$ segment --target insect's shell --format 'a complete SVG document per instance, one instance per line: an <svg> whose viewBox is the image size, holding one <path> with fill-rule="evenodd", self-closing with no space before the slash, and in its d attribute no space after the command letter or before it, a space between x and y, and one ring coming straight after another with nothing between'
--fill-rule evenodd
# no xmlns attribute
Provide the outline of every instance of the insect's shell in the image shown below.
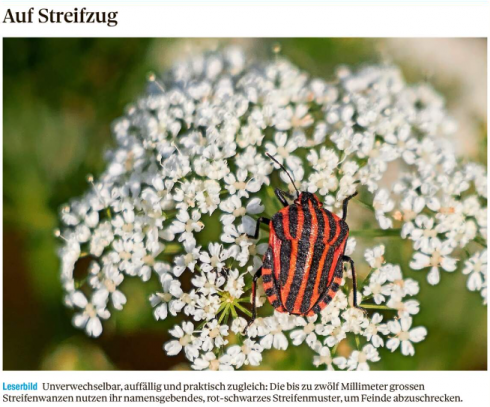
<svg viewBox="0 0 490 407"><path fill-rule="evenodd" d="M298 315L310 316L318 313L329 304L338 290L341 282L343 271L342 259L349 231L347 224L336 215L323 208L321 203L314 194L303 192L294 203L284 208L274 215L270 224L269 246L263 261L262 277L265 291L269 301L277 311Z"/></svg>

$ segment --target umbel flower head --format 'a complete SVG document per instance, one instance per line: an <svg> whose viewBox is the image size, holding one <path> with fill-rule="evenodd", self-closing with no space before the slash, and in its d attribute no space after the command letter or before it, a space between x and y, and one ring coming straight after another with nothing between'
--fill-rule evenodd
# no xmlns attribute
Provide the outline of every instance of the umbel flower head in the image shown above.
<svg viewBox="0 0 490 407"><path fill-rule="evenodd" d="M264 351L271 349L286 351L291 346L306 346L312 349L312 364L329 369L365 370L383 356L400 349L404 355L414 356L414 344L426 339L427 329L416 326L418 283L403 274L409 270L425 271L429 282L437 285L443 273L460 270L468 276L468 288L486 297L486 170L479 164L457 160L450 140L457 127L445 110L443 98L427 85L406 85L398 68L391 66L370 66L354 71L342 66L331 83L310 77L286 60L277 58L272 62L254 63L237 48L198 56L178 64L160 80L151 76L147 92L112 126L116 146L107 155L106 169L81 198L73 200L61 210L61 276L67 306L75 308L74 325L94 337L103 333L103 321L131 300L124 293L124 278L159 279L162 287L148 299L156 320L175 319L175 325L162 349L170 356L183 353L194 369L227 370L260 365ZM413 260L408 264L388 264L384 257L391 249L380 245L366 249L365 258L355 251L355 238L349 238L346 254L352 255L371 273L360 284L358 297L369 314L352 307L351 272L347 269L340 289L331 304L319 314L309 318L274 312L268 305L259 309L259 318L245 331L250 314L251 281L267 247L267 230L262 230L258 239L249 238L260 214L272 216L277 209L272 188L279 186L295 191L291 181L274 167L265 154L271 154L290 171L299 190L317 194L328 210L339 213L342 200L356 191L361 193L357 205L370 208L372 216L364 222L378 228L377 233L396 234L413 242ZM90 258L89 277L80 282L74 278L74 269L81 256ZM259 279L257 302L260 307L267 302ZM190 281L191 289L183 289L182 281ZM388 166L391 181L386 182Z"/></svg>

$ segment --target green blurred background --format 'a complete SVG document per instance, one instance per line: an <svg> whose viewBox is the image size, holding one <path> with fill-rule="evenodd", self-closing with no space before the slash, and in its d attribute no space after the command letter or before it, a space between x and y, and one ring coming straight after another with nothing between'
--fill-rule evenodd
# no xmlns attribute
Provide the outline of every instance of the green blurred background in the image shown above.
<svg viewBox="0 0 490 407"><path fill-rule="evenodd" d="M147 72L164 70L179 56L228 43L235 43L262 56L270 57L272 45L279 43L285 56L314 75L330 79L338 64L359 65L372 62L394 62L400 65L408 81L429 81L446 96L449 109L460 122L461 154L486 165L486 39L327 39L233 40L91 39L54 39L3 39L4 112L3 154L3 368L7 370L66 369L186 369L187 365L182 357L166 357L161 346L168 338L168 329L175 321L155 322L147 298L157 287L155 280L145 284L136 279L126 279L122 287L129 300L123 311L114 313L99 339L93 340L71 326L71 312L63 306L59 277L59 264L53 230L58 226L57 211L62 204L86 191L86 174L99 174L104 168L103 155L105 148L111 145L110 125L145 88ZM405 370L462 370L487 368L487 312L478 294L467 292L466 277L460 273L444 274L440 285L434 288L425 283L425 273L413 272L404 267L405 274L420 281L421 313L414 318L414 325L425 325L429 331L427 339L416 347L416 357L408 358L382 350L382 361L372 366L376 369ZM304 346L290 347L287 352L266 351L261 369L312 369L312 352ZM407 265L411 257L408 243L395 253L387 251L386 260ZM376 238L365 242L358 238L358 249L380 243L391 244L389 239Z"/></svg>

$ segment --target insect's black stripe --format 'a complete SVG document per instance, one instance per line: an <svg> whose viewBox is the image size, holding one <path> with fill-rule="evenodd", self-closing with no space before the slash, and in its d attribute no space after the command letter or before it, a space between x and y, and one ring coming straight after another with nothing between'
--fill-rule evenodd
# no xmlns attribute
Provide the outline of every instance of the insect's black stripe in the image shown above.
<svg viewBox="0 0 490 407"><path fill-rule="evenodd" d="M328 241L330 243L335 236L337 232L337 225L335 220L332 214L327 210L325 210L325 211L329 224L330 231Z"/></svg>
<svg viewBox="0 0 490 407"><path fill-rule="evenodd" d="M332 263L334 255L334 247L330 246L327 253L323 266L318 287L318 292L319 292L321 296L323 292L329 288L327 286L328 282L328 277L329 273Z"/></svg>
<svg viewBox="0 0 490 407"><path fill-rule="evenodd" d="M328 305L332 300L332 298L328 292L327 292L323 298L320 298L320 299L317 303L312 309L314 313L318 313L322 310L322 306L321 306L323 303Z"/></svg>
<svg viewBox="0 0 490 407"><path fill-rule="evenodd" d="M339 223L340 228L340 232L338 237L334 245L334 246L338 246L339 245L343 242L347 235L349 231L347 224L344 221L340 220Z"/></svg>
<svg viewBox="0 0 490 407"><path fill-rule="evenodd" d="M337 283L332 283L330 287L329 288L327 295L325 297L319 304L322 302L327 305L331 302L336 293L339 289L340 285Z"/></svg>
<svg viewBox="0 0 490 407"><path fill-rule="evenodd" d="M316 237L320 240L323 240L325 233L325 220L323 215L323 211L319 206L315 205L314 204L314 209L317 221L318 229L318 237Z"/></svg>
<svg viewBox="0 0 490 407"><path fill-rule="evenodd" d="M338 277L342 278L344 269L343 267L343 263L342 258L339 258L338 263L336 269L334 273L334 278L337 277Z"/></svg>
<svg viewBox="0 0 490 407"><path fill-rule="evenodd" d="M333 283L322 295L317 302L317 303L312 309L314 313L319 313L326 306L332 301L333 297L335 294L339 289L339 284L335 283Z"/></svg>
<svg viewBox="0 0 490 407"><path fill-rule="evenodd" d="M310 249L310 237L312 225L312 215L308 206L305 205L301 207L304 219L301 237L298 243L296 265L292 282L285 306L287 310L292 311L294 307L301 285L305 272L305 268Z"/></svg>
<svg viewBox="0 0 490 407"><path fill-rule="evenodd" d="M279 212L275 215L274 216L272 220L274 230L278 238L282 241L286 240L286 238L284 232L283 218L283 214Z"/></svg>
<svg viewBox="0 0 490 407"><path fill-rule="evenodd" d="M263 273L262 277L264 283L268 283L272 282L272 284L269 288L269 292L267 296L274 308L282 310L283 306L279 298L279 291L278 282L276 278L274 259L274 248L270 245L266 254L266 258L272 263L270 269L263 267Z"/></svg>
<svg viewBox="0 0 490 407"><path fill-rule="evenodd" d="M267 274L262 276L262 279L264 283L269 283L273 281L272 275L271 274Z"/></svg>
<svg viewBox="0 0 490 407"><path fill-rule="evenodd" d="M332 283L330 287L329 286L329 290L332 290L333 292L337 292L339 288L339 284L337 283Z"/></svg>
<svg viewBox="0 0 490 407"><path fill-rule="evenodd" d="M292 238L296 239L297 235L298 227L298 206L296 205L291 205L289 208L289 231Z"/></svg>
<svg viewBox="0 0 490 407"><path fill-rule="evenodd" d="M272 269L272 248L269 246L264 257L263 262L263 267L267 269Z"/></svg>
<svg viewBox="0 0 490 407"><path fill-rule="evenodd" d="M288 278L290 266L291 250L291 241L285 240L281 242L280 255L280 271L279 275L280 279L280 286L281 288L285 286Z"/></svg>
<svg viewBox="0 0 490 407"><path fill-rule="evenodd" d="M270 289L265 290L265 294L269 297L277 293L275 291L273 288L268 288Z"/></svg>
<svg viewBox="0 0 490 407"><path fill-rule="evenodd" d="M339 290L340 286L337 282L333 282L326 290L319 299L316 306L318 310L313 312L320 312L322 308L323 308L330 303L338 290ZM343 271L343 262L339 259L338 263L336 264L336 268L334 274L335 275L339 274L342 275Z"/></svg>
<svg viewBox="0 0 490 407"><path fill-rule="evenodd" d="M288 278L290 265L291 251L291 241L286 239L284 231L284 218L283 214L279 212L273 218L273 226L277 237L281 242L280 250L279 255L279 285L280 289L285 285Z"/></svg>
<svg viewBox="0 0 490 407"><path fill-rule="evenodd" d="M310 308L310 304L317 276L319 271L320 261L323 254L325 250L325 245L319 236L315 242L313 256L310 272L308 278L307 284L305 289L300 310L301 313L306 313Z"/></svg>

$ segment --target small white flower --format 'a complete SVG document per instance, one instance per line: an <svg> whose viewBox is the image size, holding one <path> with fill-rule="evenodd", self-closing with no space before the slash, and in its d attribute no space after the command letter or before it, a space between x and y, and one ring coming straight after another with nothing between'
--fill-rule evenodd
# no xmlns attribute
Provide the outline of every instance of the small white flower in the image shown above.
<svg viewBox="0 0 490 407"><path fill-rule="evenodd" d="M335 370L333 365L336 364L341 369L346 366L347 362L344 357L340 357L332 358L330 350L327 346L320 346L315 349L318 354L314 356L313 361L314 366L319 367L322 365L326 365L326 369L330 371Z"/></svg>
<svg viewBox="0 0 490 407"><path fill-rule="evenodd" d="M220 195L221 189L220 185L217 181L213 180L207 180L200 184L200 188L196 194L196 198L198 205L199 209L203 214L207 213L212 214L218 207L220 203Z"/></svg>
<svg viewBox="0 0 490 407"><path fill-rule="evenodd" d="M414 242L414 249L419 250L419 249L426 252L430 250L431 247L439 241L438 235L438 231L436 227L434 227L434 218L430 218L424 215L419 215L415 220L415 224L413 228L410 232L410 237Z"/></svg>
<svg viewBox="0 0 490 407"><path fill-rule="evenodd" d="M380 304L386 301L385 296L389 296L392 290L390 285L384 285L387 281L387 273L378 271L371 274L371 276L369 280L369 284L364 286L363 296L367 296L371 295L373 298L376 304Z"/></svg>
<svg viewBox="0 0 490 407"><path fill-rule="evenodd" d="M408 317L403 317L399 320L389 321L387 325L389 330L396 336L387 341L386 346L389 349L393 352L401 345L402 354L406 356L412 356L416 353L412 343L418 343L425 339L427 332L426 328L420 327L410 329L412 324L412 318Z"/></svg>
<svg viewBox="0 0 490 407"><path fill-rule="evenodd" d="M385 214L393 210L395 204L393 200L390 199L389 193L386 189L382 189L377 192L374 198L373 202L373 206L375 210L375 215L382 229L388 229L392 227L392 220L388 218Z"/></svg>
<svg viewBox="0 0 490 407"><path fill-rule="evenodd" d="M171 275L167 274L162 276L161 281L163 292L150 295L150 302L154 310L154 315L156 320L165 320L169 312L174 316L182 309L185 304L181 301L175 301L180 298L183 294L181 287L180 281L173 279Z"/></svg>
<svg viewBox="0 0 490 407"><path fill-rule="evenodd" d="M168 332L177 339L168 342L163 346L169 356L174 356L181 352L183 348L187 358L191 361L198 357L201 344L200 339L194 335L194 325L190 322L183 322L182 327L176 325L173 329Z"/></svg>
<svg viewBox="0 0 490 407"><path fill-rule="evenodd" d="M231 358L229 355L225 355L218 358L216 356L213 352L207 352L201 357L195 358L191 367L195 370L200 370L229 371L234 370L231 364Z"/></svg>
<svg viewBox="0 0 490 407"><path fill-rule="evenodd" d="M250 339L246 339L241 346L237 345L228 348L227 353L231 358L231 364L236 366L237 369L244 365L259 366L262 360L262 354L263 350L262 346Z"/></svg>
<svg viewBox="0 0 490 407"><path fill-rule="evenodd" d="M107 304L108 299L110 296L114 308L118 310L122 310L123 306L127 301L126 296L119 290L117 288L122 282L124 280L124 276L115 269L107 267L105 271L105 276L102 281L98 285L98 289L93 293L92 301L96 306L104 308Z"/></svg>
<svg viewBox="0 0 490 407"><path fill-rule="evenodd" d="M274 316L270 317L264 319L265 324L269 333L261 339L260 344L263 348L268 349L274 348L280 350L286 350L289 344L287 338L283 332L285 330L291 329L291 320L289 315L281 315L275 312Z"/></svg>
<svg viewBox="0 0 490 407"><path fill-rule="evenodd" d="M248 324L247 320L241 317L240 317L233 319L233 321L231 327L231 331L235 333L235 334L240 333L242 333L247 326Z"/></svg>
<svg viewBox="0 0 490 407"><path fill-rule="evenodd" d="M372 342L373 346L377 348L384 346L384 342L382 338L379 334L387 335L389 332L388 328L386 324L381 324L383 317L379 313L375 313L371 318L367 326L364 331L364 335L367 339L367 340Z"/></svg>
<svg viewBox="0 0 490 407"><path fill-rule="evenodd" d="M432 243L424 252L416 252L413 257L413 259L410 263L410 267L415 270L419 270L430 267L430 271L427 276L427 280L430 284L435 285L439 283L440 279L440 274L439 267L448 272L453 272L456 268L456 264L457 260L447 255L452 254L453 248L448 240L441 243L438 239Z"/></svg>
<svg viewBox="0 0 490 407"><path fill-rule="evenodd" d="M354 350L351 355L347 361L347 370L354 370L363 371L370 370L368 362L376 362L380 360L378 352L374 346L370 344L363 346L362 351Z"/></svg>
<svg viewBox="0 0 490 407"><path fill-rule="evenodd" d="M225 183L227 184L226 187L230 194L235 195L235 194L240 198L244 197L247 198L249 197L249 193L254 193L259 191L261 184L256 180L252 178L247 181L248 171L242 169L238 169L237 174L229 173L224 179Z"/></svg>
<svg viewBox="0 0 490 407"><path fill-rule="evenodd" d="M221 202L220 207L221 210L227 213L221 216L221 222L225 225L229 225L233 223L237 218L241 218L247 215L254 215L263 212L264 208L259 198L254 198L249 201L246 206L242 206L241 200L238 196L234 195L226 200Z"/></svg>
<svg viewBox="0 0 490 407"><path fill-rule="evenodd" d="M378 269L383 265L385 261L384 257L385 249L384 245L380 245L378 246L377 246L372 249L367 249L365 252L365 258L366 260L372 268L377 269Z"/></svg>
<svg viewBox="0 0 490 407"><path fill-rule="evenodd" d="M326 336L326 339L324 340L324 344L332 347L336 345L346 338L346 333L342 326L339 318L336 318L331 321L331 323L327 325L320 329L318 333L321 335Z"/></svg>
<svg viewBox="0 0 490 407"><path fill-rule="evenodd" d="M228 275L226 283L224 290L229 292L232 297L236 298L240 298L244 292L245 283L244 276L239 274L239 272L236 268L228 271Z"/></svg>
<svg viewBox="0 0 490 407"><path fill-rule="evenodd" d="M296 326L300 327L302 329L293 330L290 335L293 345L297 346L305 341L312 349L317 341L317 336L315 332L316 327L315 323L319 315L313 315L315 316L305 318L297 317L295 322Z"/></svg>
<svg viewBox="0 0 490 407"><path fill-rule="evenodd" d="M199 232L203 229L204 225L200 220L201 216L198 210L194 210L191 217L187 211L179 211L176 217L178 219L173 222L170 230L175 234L181 234L178 241L191 242L194 240L193 232Z"/></svg>
<svg viewBox="0 0 490 407"><path fill-rule="evenodd" d="M224 346L228 343L227 339L229 327L226 325L220 325L216 319L205 324L201 332L201 339L202 343L201 347L203 351L207 352L212 350L216 347L217 348Z"/></svg>
<svg viewBox="0 0 490 407"><path fill-rule="evenodd" d="M352 307L343 312L342 315L345 321L342 328L345 332L351 332L355 334L359 334L366 328L369 323L369 321L365 316L364 312L357 308Z"/></svg>
<svg viewBox="0 0 490 407"><path fill-rule="evenodd" d="M404 279L399 265L389 265L389 267L386 266L382 269L386 272L387 280L391 282L391 287L392 295L402 298L408 295L411 296L418 294L419 290L419 286L418 282L410 278Z"/></svg>
<svg viewBox="0 0 490 407"><path fill-rule="evenodd" d="M199 293L205 296L214 295L218 293L221 289L225 282L225 277L216 271L217 272L211 271L205 273L201 275L197 275L192 279L192 283L194 287L196 287Z"/></svg>
<svg viewBox="0 0 490 407"><path fill-rule="evenodd" d="M388 300L387 305L390 308L397 310L399 317L408 316L418 314L420 303L416 300L411 300L403 301L401 297L400 297L395 294L393 294L391 298Z"/></svg>
<svg viewBox="0 0 490 407"><path fill-rule="evenodd" d="M223 249L223 246L218 243L210 243L208 247L208 251L202 251L199 258L202 263L201 268L204 272L208 273L212 271L221 272L225 266L225 260L231 257L231 253L229 250Z"/></svg>
<svg viewBox="0 0 490 407"><path fill-rule="evenodd" d="M180 277L184 271L188 269L193 273L197 262L200 257L200 251L201 247L196 247L196 240L186 240L184 243L185 255L177 256L174 261L175 265L172 270L174 275L177 277Z"/></svg>
<svg viewBox="0 0 490 407"><path fill-rule="evenodd" d="M101 319L108 319L110 315L109 311L103 307L99 307L95 304L89 303L84 294L79 291L76 291L71 294L71 303L84 311L74 314L73 319L73 325L78 328L85 329L87 335L94 337L100 336L102 332L102 326Z"/></svg>
<svg viewBox="0 0 490 407"><path fill-rule="evenodd" d="M467 286L470 291L478 291L482 289L486 280L487 272L487 250L483 250L483 251L475 253L472 257L465 262L465 266L463 269L463 274L468 275Z"/></svg>
<svg viewBox="0 0 490 407"><path fill-rule="evenodd" d="M282 132L277 132L274 137L274 143L266 143L265 146L268 153L269 154L275 157L277 161L288 166L293 171L298 165L300 161L299 159L291 154L293 152L298 148L298 145L294 138L290 138L289 141L287 134Z"/></svg>

